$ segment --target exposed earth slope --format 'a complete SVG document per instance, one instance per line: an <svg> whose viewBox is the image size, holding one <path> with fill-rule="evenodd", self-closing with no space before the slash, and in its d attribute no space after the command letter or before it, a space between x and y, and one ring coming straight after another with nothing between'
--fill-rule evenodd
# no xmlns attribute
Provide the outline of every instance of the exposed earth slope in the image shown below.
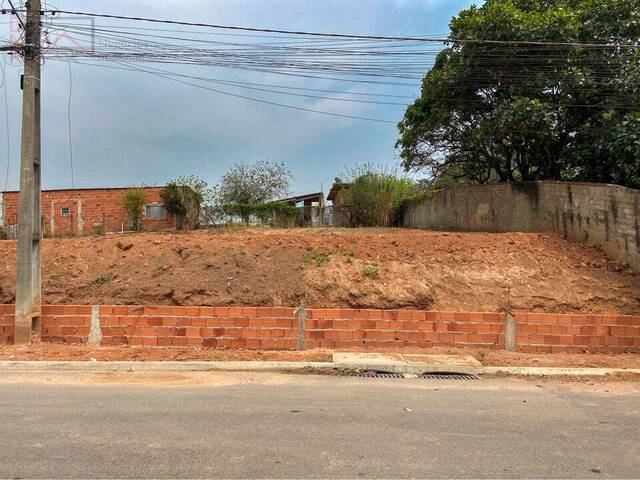
<svg viewBox="0 0 640 480"><path fill-rule="evenodd" d="M219 230L179 233L150 233L97 237L47 239L43 243L43 282L45 303L107 304L256 305L298 305L302 299L309 307L404 308L477 311L496 311L505 306L518 310L557 312L640 313L640 276L618 265L598 250L573 243L551 234L528 234L448 233L401 229L306 229L282 230L260 229L223 229ZM0 303L13 303L15 292L15 241L1 241L0 246Z"/></svg>

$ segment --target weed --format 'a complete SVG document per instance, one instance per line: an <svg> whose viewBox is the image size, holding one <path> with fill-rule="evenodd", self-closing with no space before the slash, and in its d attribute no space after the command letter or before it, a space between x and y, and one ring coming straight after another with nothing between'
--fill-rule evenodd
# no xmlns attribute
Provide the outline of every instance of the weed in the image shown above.
<svg viewBox="0 0 640 480"><path fill-rule="evenodd" d="M156 278L157 277L161 275L165 272L167 268L163 265L162 264L158 264L154 269L153 274L152 272L152 277Z"/></svg>
<svg viewBox="0 0 640 480"><path fill-rule="evenodd" d="M483 351L479 351L478 353L477 351L476 357L480 362L484 364L484 361L487 354L487 352Z"/></svg>
<svg viewBox="0 0 640 480"><path fill-rule="evenodd" d="M91 283L95 285L103 285L116 278L116 275L112 273L108 273L106 274L100 275L95 278Z"/></svg>
<svg viewBox="0 0 640 480"><path fill-rule="evenodd" d="M373 265L365 265L363 268L362 272L363 276L369 278L373 279L377 279L379 274L379 271L377 266Z"/></svg>
<svg viewBox="0 0 640 480"><path fill-rule="evenodd" d="M325 255L320 255L322 254L317 255L312 253L306 253L303 258L305 264L310 265L317 267L321 267L328 261L328 257Z"/></svg>

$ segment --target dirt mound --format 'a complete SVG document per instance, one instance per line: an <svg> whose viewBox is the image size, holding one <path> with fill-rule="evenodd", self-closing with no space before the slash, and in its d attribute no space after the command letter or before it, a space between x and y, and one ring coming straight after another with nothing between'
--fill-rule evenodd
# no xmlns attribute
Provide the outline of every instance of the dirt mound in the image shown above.
<svg viewBox="0 0 640 480"><path fill-rule="evenodd" d="M600 251L567 241L556 235L528 234L447 233L400 229L341 229L303 230L230 229L182 233L151 233L98 237L48 239L43 242L43 286L45 303L82 304L250 305L296 306L303 300L309 307L405 308L478 311L496 311L503 307L530 311L640 314L640 276L616 264ZM12 303L15 295L15 241L2 241L0 245L0 303Z"/></svg>

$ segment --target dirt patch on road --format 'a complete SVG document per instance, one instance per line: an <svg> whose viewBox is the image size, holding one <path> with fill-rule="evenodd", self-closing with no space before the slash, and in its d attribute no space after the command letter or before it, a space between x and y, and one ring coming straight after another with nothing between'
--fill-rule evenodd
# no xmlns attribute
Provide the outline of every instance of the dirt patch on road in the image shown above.
<svg viewBox="0 0 640 480"><path fill-rule="evenodd" d="M262 229L230 229L179 233L151 233L98 237L48 239L43 242L43 274L44 302L52 304L120 304L294 306L304 299L308 307L405 308L474 311L496 311L504 306L527 311L640 314L640 276L624 268L596 249L569 242L556 235L532 234L447 233L402 229L302 229L284 230ZM15 296L15 241L1 241L0 246L0 303L13 303Z"/></svg>

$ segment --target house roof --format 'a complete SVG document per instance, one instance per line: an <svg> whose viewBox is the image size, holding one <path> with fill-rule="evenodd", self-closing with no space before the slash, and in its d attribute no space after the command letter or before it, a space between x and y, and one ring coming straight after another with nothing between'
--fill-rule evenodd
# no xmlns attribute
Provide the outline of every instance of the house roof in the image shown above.
<svg viewBox="0 0 640 480"><path fill-rule="evenodd" d="M166 187L163 185L161 186L144 186L136 187L138 186L120 187L89 187L71 188L49 189L45 189L41 190L42 193L49 192L61 192L84 191L112 190L128 190L132 188L153 189L162 188ZM7 193L19 193L19 190L7 190L0 193L4 194Z"/></svg>
<svg viewBox="0 0 640 480"><path fill-rule="evenodd" d="M327 197L328 201L329 200L333 202L338 192L351 186L351 183L336 182L332 186Z"/></svg>
<svg viewBox="0 0 640 480"><path fill-rule="evenodd" d="M279 200L276 201L281 202L287 202L289 203L294 202L296 203L302 201L315 199L319 199L323 197L323 192L316 192L318 193L313 193L296 196L291 197Z"/></svg>

